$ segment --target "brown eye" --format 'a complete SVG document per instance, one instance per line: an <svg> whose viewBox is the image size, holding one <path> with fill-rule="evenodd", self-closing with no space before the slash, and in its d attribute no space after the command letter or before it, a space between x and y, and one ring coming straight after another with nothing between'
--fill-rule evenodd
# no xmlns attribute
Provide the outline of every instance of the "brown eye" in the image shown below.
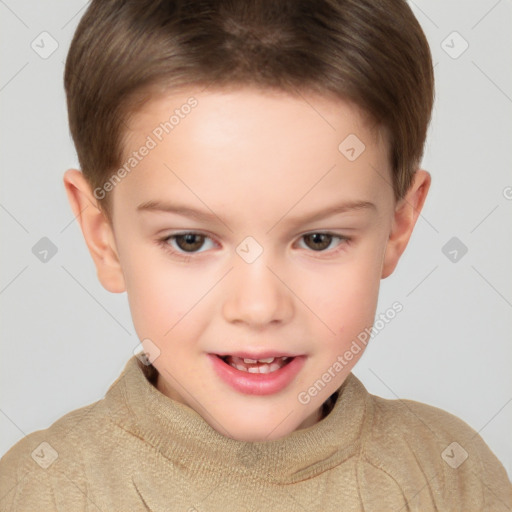
<svg viewBox="0 0 512 512"><path fill-rule="evenodd" d="M329 247L334 236L327 233L313 233L302 236L307 246L316 251L322 251Z"/></svg>
<svg viewBox="0 0 512 512"><path fill-rule="evenodd" d="M198 233L185 233L187 234L174 235L168 238L167 240L174 239L177 246L182 250L186 252L194 252L201 248L204 243L206 237Z"/></svg>

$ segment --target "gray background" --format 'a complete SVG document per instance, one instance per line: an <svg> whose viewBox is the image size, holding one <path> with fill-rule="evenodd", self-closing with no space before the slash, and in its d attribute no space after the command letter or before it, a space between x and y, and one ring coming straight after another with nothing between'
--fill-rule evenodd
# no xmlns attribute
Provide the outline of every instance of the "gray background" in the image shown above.
<svg viewBox="0 0 512 512"><path fill-rule="evenodd" d="M512 252L511 232L512 186L510 139L512 128L512 62L510 58L512 7L510 0L454 1L419 1L409 3L429 38L435 64L437 98L423 165L433 176L431 192L410 243L395 274L382 282L378 312L384 312L397 299L405 309L377 335L354 370L370 392L389 399L407 398L437 406L459 416L481 434L512 476L512 384L511 364ZM87 4L80 2L0 0L1 65L0 74L1 185L0 208L1 241L0 292L2 327L0 374L0 455L28 433L47 427L66 413L100 399L120 373L138 343L129 312L126 296L107 293L99 284L92 261L66 199L61 177L66 169L78 165L68 129L63 79L64 62L73 32ZM57 247L57 253L42 263L31 250L45 236ZM456 245L442 249L453 236ZM49 56L54 41L59 47ZM469 250L462 256L461 243Z"/></svg>

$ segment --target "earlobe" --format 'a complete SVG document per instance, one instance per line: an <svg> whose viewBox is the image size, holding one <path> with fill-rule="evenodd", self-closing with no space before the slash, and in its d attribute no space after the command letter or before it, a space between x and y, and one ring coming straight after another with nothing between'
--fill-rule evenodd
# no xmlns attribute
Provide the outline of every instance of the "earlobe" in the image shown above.
<svg viewBox="0 0 512 512"><path fill-rule="evenodd" d="M79 170L70 169L65 172L63 180L69 202L73 212L79 223L85 240L96 267L98 277L103 287L113 293L120 293L125 291L125 284L116 246L112 227L106 216L99 206L98 201L92 193L90 185Z"/></svg>
<svg viewBox="0 0 512 512"><path fill-rule="evenodd" d="M396 205L392 226L386 248L381 277L386 278L393 272L399 260L407 245L417 220L422 209L430 187L431 179L430 174L424 170L417 170L415 173L413 183L404 197Z"/></svg>

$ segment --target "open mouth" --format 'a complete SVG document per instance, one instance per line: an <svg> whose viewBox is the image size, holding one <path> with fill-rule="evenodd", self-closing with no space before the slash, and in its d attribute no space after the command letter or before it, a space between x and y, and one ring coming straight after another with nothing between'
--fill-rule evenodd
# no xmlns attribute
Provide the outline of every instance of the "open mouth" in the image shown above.
<svg viewBox="0 0 512 512"><path fill-rule="evenodd" d="M295 357L271 357L263 359L250 359L227 355L227 356L216 355L224 362L234 368L241 371L251 373L258 373L263 374L272 373L282 368L290 363Z"/></svg>
<svg viewBox="0 0 512 512"><path fill-rule="evenodd" d="M287 353L266 351L258 354L251 353L221 354L209 353L208 356L213 365L213 369L222 381L236 391L248 395L268 395L280 392L288 387L304 366L307 356Z"/></svg>

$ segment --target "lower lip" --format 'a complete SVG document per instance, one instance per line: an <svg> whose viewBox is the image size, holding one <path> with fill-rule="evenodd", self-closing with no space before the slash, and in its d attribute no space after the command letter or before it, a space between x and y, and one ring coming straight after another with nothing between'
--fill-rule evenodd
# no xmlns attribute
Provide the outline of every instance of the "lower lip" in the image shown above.
<svg viewBox="0 0 512 512"><path fill-rule="evenodd" d="M221 379L237 391L245 394L256 395L268 395L276 393L286 388L302 368L305 362L306 356L296 356L287 364L281 368L273 372L265 374L253 373L246 372L237 369L226 363L219 357L213 354L208 354L216 372Z"/></svg>

